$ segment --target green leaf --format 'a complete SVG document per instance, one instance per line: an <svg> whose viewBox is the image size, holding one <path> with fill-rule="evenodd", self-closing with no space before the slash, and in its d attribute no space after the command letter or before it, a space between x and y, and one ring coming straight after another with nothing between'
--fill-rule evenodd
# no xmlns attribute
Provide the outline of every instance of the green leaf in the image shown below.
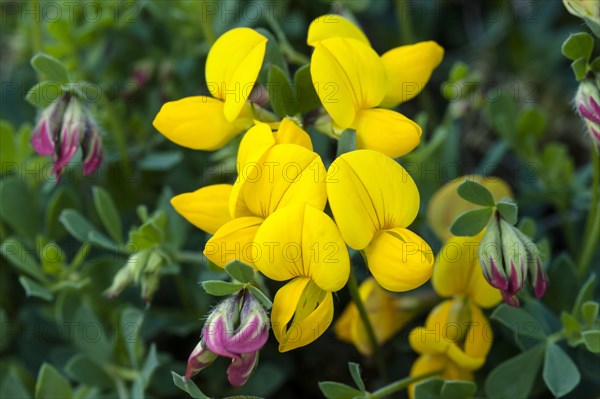
<svg viewBox="0 0 600 399"><path fill-rule="evenodd" d="M457 236L475 236L486 226L493 211L493 208L481 208L467 211L458 216L450 228L450 231Z"/></svg>
<svg viewBox="0 0 600 399"><path fill-rule="evenodd" d="M580 323L575 317L568 313L563 311L561 315L561 322L567 334L571 335L577 333L581 329L581 325Z"/></svg>
<svg viewBox="0 0 600 399"><path fill-rule="evenodd" d="M66 186L58 186L46 205L45 218L46 229L48 237L58 240L67 232L59 221L59 216L63 209L70 208L74 208L78 207L78 199L71 188L67 188Z"/></svg>
<svg viewBox="0 0 600 399"><path fill-rule="evenodd" d="M585 345L588 350L593 353L600 353L600 330L590 330L582 332L581 336L582 336Z"/></svg>
<svg viewBox="0 0 600 399"><path fill-rule="evenodd" d="M585 62L589 61L594 47L594 40L590 34L584 32L580 32L575 34L571 34L563 44L562 47L562 53L568 58L572 60L576 60L583 58Z"/></svg>
<svg viewBox="0 0 600 399"><path fill-rule="evenodd" d="M93 189L93 197L96 210L106 230L109 234L117 243L123 243L121 221L119 213L114 201L110 194L104 189L96 185Z"/></svg>
<svg viewBox="0 0 600 399"><path fill-rule="evenodd" d="M48 363L44 363L41 367L38 376L35 389L35 399L68 399L72 398L72 390L68 380L61 375L57 370Z"/></svg>
<svg viewBox="0 0 600 399"><path fill-rule="evenodd" d="M512 225L516 225L518 218L518 208L517 204L513 201L508 199L503 199L497 202L496 206L502 218Z"/></svg>
<svg viewBox="0 0 600 399"><path fill-rule="evenodd" d="M254 269L250 266L243 263L237 260L233 260L226 265L224 269L227 274L234 279L242 283L247 283L251 282L254 278Z"/></svg>
<svg viewBox="0 0 600 399"><path fill-rule="evenodd" d="M294 80L297 102L299 107L298 112L303 114L311 111L321 106L320 100L314 88L310 72L310 64L306 64L298 69L295 73Z"/></svg>
<svg viewBox="0 0 600 399"><path fill-rule="evenodd" d="M533 240L536 236L537 232L537 228L536 223L534 219L530 217L526 217L522 218L517 227L524 234L528 237Z"/></svg>
<svg viewBox="0 0 600 399"><path fill-rule="evenodd" d="M545 113L537 106L529 106L522 111L519 115L517 125L518 134L522 137L533 137L540 138L546 129L548 119Z"/></svg>
<svg viewBox="0 0 600 399"><path fill-rule="evenodd" d="M338 141L337 152L338 157L345 153L350 152L356 150L356 131L352 129L345 129L342 133Z"/></svg>
<svg viewBox="0 0 600 399"><path fill-rule="evenodd" d="M157 354L156 348L156 344L152 343L141 370L142 374L142 377L144 381L144 388L147 387L154 372L160 364Z"/></svg>
<svg viewBox="0 0 600 399"><path fill-rule="evenodd" d="M596 278L595 274L591 274L586 281L581 287L579 291L573 307L572 314L579 319L582 320L583 315L581 310L583 303L592 299L594 291L596 284Z"/></svg>
<svg viewBox="0 0 600 399"><path fill-rule="evenodd" d="M235 293L244 288L244 284L228 282L224 281L216 280L203 281L202 285L203 289L209 294L215 296L226 296Z"/></svg>
<svg viewBox="0 0 600 399"><path fill-rule="evenodd" d="M472 398L477 391L477 387L475 383L468 381L444 381L441 391L442 398L453 399L463 399Z"/></svg>
<svg viewBox="0 0 600 399"><path fill-rule="evenodd" d="M549 269L549 279L552 283L548 287L544 300L556 313L566 310L571 311L576 300L579 286L576 268L575 264L568 254L562 253L553 261Z"/></svg>
<svg viewBox="0 0 600 399"><path fill-rule="evenodd" d="M171 374L172 374L173 382L176 386L185 392L191 397L195 399L211 399L203 393L195 384L193 381L185 379L185 378L172 371Z"/></svg>
<svg viewBox="0 0 600 399"><path fill-rule="evenodd" d="M524 309L512 307L505 304L500 304L494 311L491 316L491 319L494 319L513 331L517 335L522 335L539 340L544 340L546 335L540 322L539 322Z"/></svg>
<svg viewBox="0 0 600 399"><path fill-rule="evenodd" d="M548 342L546 349L543 371L543 378L547 386L557 399L572 391L579 383L580 379L580 374L577 367L571 359L559 346L554 343Z"/></svg>
<svg viewBox="0 0 600 399"><path fill-rule="evenodd" d="M414 394L415 399L434 399L441 398L441 391L444 385L444 380L440 378L434 377L418 383L417 383L415 387Z"/></svg>
<svg viewBox="0 0 600 399"><path fill-rule="evenodd" d="M594 323L598 317L599 309L599 303L592 301L588 301L583 303L581 309L582 316L584 321L590 325Z"/></svg>
<svg viewBox="0 0 600 399"><path fill-rule="evenodd" d="M540 344L518 355L505 361L496 367L488 376L485 383L485 390L488 397L495 398L527 398L537 377L538 371L542 363L545 345Z"/></svg>
<svg viewBox="0 0 600 399"><path fill-rule="evenodd" d="M32 105L38 108L45 108L58 98L63 94L63 92L59 83L50 81L43 81L38 83L31 88L26 95L25 99Z"/></svg>
<svg viewBox="0 0 600 399"><path fill-rule="evenodd" d="M598 56L591 62L590 67L592 71L596 73L600 73L600 56Z"/></svg>
<svg viewBox="0 0 600 399"><path fill-rule="evenodd" d="M487 188L480 184L472 180L467 179L458 186L457 191L460 196L464 199L472 203L483 206L490 207L494 206L495 202L492 194Z"/></svg>
<svg viewBox="0 0 600 399"><path fill-rule="evenodd" d="M271 65L269 69L267 87L269 94L269 101L274 111L278 116L283 117L296 114L296 96L284 71L278 65Z"/></svg>
<svg viewBox="0 0 600 399"><path fill-rule="evenodd" d="M582 57L574 61L571 65L571 67L574 73L576 80L579 81L583 80L586 77L588 65L586 59Z"/></svg>
<svg viewBox="0 0 600 399"><path fill-rule="evenodd" d="M66 260L66 255L58 245L54 242L48 242L40 252L40 258L42 262L44 273L57 276L61 274Z"/></svg>
<svg viewBox="0 0 600 399"><path fill-rule="evenodd" d="M354 382L361 391L365 392L366 390L364 383L361 377L361 373L360 366L359 364L353 362L349 362L348 364L349 370Z"/></svg>
<svg viewBox="0 0 600 399"><path fill-rule="evenodd" d="M55 58L43 53L39 53L32 57L31 62L32 67L41 75L49 80L61 83L68 83L70 79L67 69L60 61Z"/></svg>
<svg viewBox="0 0 600 399"><path fill-rule="evenodd" d="M272 303L270 299L258 288L252 285L249 285L248 288L257 300L261 303L263 307L267 310L271 309L272 305Z"/></svg>
<svg viewBox="0 0 600 399"><path fill-rule="evenodd" d="M121 312L120 319L119 330L124 342L127 353L131 366L136 369L138 368L137 348L140 344L140 336L141 328L144 318L144 313L138 309L129 307L131 308L126 308Z"/></svg>
<svg viewBox="0 0 600 399"><path fill-rule="evenodd" d="M71 378L81 384L94 386L104 390L111 389L114 385L109 375L95 362L89 356L79 353L70 359L67 363L64 368L65 373Z"/></svg>
<svg viewBox="0 0 600 399"><path fill-rule="evenodd" d="M324 396L329 399L351 399L357 396L361 396L362 392L356 389L345 384L340 383L331 381L324 381L319 383L319 387Z"/></svg>
<svg viewBox="0 0 600 399"><path fill-rule="evenodd" d="M14 238L8 238L0 245L0 253L21 272L33 277L39 281L45 280L44 273L35 260L21 242Z"/></svg>
<svg viewBox="0 0 600 399"><path fill-rule="evenodd" d="M117 250L117 244L113 242L97 230L95 226L90 223L86 218L77 211L73 209L66 209L61 212L59 219L68 232L75 238L82 242L88 242L96 244L104 248L113 250Z"/></svg>
<svg viewBox="0 0 600 399"><path fill-rule="evenodd" d="M35 297L49 301L53 300L53 295L50 290L36 282L25 276L21 275L19 278L19 281L25 290L27 297Z"/></svg>
<svg viewBox="0 0 600 399"><path fill-rule="evenodd" d="M256 31L267 38L267 42L265 54L263 62L263 66L258 81L267 82L267 76L271 65L275 65L282 69L285 73L287 77L288 73L288 65L282 53L278 42L271 32L263 28L255 28Z"/></svg>

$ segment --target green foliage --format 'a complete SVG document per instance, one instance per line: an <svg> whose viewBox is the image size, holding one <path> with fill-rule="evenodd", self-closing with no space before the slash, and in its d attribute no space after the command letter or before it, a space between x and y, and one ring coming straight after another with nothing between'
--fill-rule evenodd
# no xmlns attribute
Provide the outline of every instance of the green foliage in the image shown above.
<svg viewBox="0 0 600 399"><path fill-rule="evenodd" d="M473 397L477 391L477 387L475 383L467 381L448 381L438 378L431 378L416 385L415 388L414 395L415 399L468 399Z"/></svg>
<svg viewBox="0 0 600 399"><path fill-rule="evenodd" d="M458 216L451 226L450 231L457 236L475 236L486 226L493 213L493 208L489 207L487 208L483 208L467 211Z"/></svg>
<svg viewBox="0 0 600 399"><path fill-rule="evenodd" d="M472 180L467 179L459 185L457 189L458 194L464 199L477 205L490 207L494 206L495 202L492 195L489 190L482 185Z"/></svg>

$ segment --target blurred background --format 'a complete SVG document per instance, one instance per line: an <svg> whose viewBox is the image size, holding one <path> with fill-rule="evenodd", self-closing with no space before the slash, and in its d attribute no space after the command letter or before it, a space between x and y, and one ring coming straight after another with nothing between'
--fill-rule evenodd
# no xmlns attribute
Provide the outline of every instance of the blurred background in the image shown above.
<svg viewBox="0 0 600 399"><path fill-rule="evenodd" d="M583 22L567 12L560 0L510 0L498 1L456 0L240 1L15 1L2 0L0 34L1 126L0 237L3 243L0 273L0 397L31 397L40 365L46 361L67 376L78 397L186 397L173 384L170 370L183 374L187 357L198 341L203 317L215 301L198 286L199 281L224 275L208 266L200 253L208 237L175 214L168 201L175 194L234 179L237 141L214 153L187 150L168 141L153 128L152 121L164 102L206 93L204 66L211 43L223 32L237 26L263 27L304 55L311 56L305 40L308 26L315 17L335 11L357 21L379 54L398 46L426 40L436 40L445 50L444 59L421 94L398 109L423 127L423 143L417 150L401 160L421 189L422 208L413 227L438 251L440 244L425 221L429 199L439 186L461 175L476 173L503 177L517 194L522 212L535 218L540 234L548 238L553 255L577 246L575 232L582 231L590 198L590 145L571 103L578 86L560 47L570 33L585 29ZM77 167L68 168L58 186L51 172L51 159L35 155L29 141L37 110L25 98L38 79L29 59L41 51L65 63L73 79L90 82L89 104L103 132L105 159L99 172L84 177ZM332 328L312 345L280 355L273 339L262 352L260 366L244 388L234 390L227 383L223 358L197 376L194 381L209 395L250 394L267 397L319 397L318 380L350 382L347 361L362 363L366 384L380 383L374 365L351 346L336 339ZM118 211L120 233L145 234L144 226L159 212L165 219L154 224L163 234L154 240L172 255L150 304L140 299L140 287L129 287L115 300L102 295L128 257L124 237L116 248L88 235L89 231L103 230L93 186L103 187ZM422 324L421 317L383 347L392 380L406 376L416 356L408 346L407 335L412 326ZM330 138L309 131L327 166L335 156L335 147ZM493 348L487 364L495 364L517 353L510 344L500 341ZM346 290L337 294L336 318L349 300ZM593 358L586 372L593 381L596 371ZM569 397L581 397L576 389ZM422 296L432 289L424 286ZM487 366L478 375L490 372Z"/></svg>

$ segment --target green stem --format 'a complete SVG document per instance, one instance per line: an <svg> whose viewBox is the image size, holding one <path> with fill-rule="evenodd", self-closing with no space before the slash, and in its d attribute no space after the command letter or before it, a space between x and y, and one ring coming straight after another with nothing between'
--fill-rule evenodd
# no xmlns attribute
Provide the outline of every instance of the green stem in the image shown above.
<svg viewBox="0 0 600 399"><path fill-rule="evenodd" d="M442 370L435 370L427 373L412 377L408 377L394 382L388 385L381 388L374 392L367 395L366 398L371 399L377 399L382 398L395 392L405 389L412 384L422 381L434 376L441 374Z"/></svg>
<svg viewBox="0 0 600 399"><path fill-rule="evenodd" d="M363 301L360 296L358 285L352 266L350 269L350 274L348 282L348 288L352 299L356 306L363 324L367 333L372 350L373 356L381 375L385 382L387 373L373 327L369 318Z"/></svg>
<svg viewBox="0 0 600 399"><path fill-rule="evenodd" d="M201 16L201 28L205 39L208 44L211 45L215 42L216 38L212 28L213 22L212 13L207 13L206 15ZM202 4L202 10L206 10L209 9ZM206 3L206 0L202 0L202 3Z"/></svg>
<svg viewBox="0 0 600 399"><path fill-rule="evenodd" d="M30 3L35 12L34 16L35 20L33 21L32 32L32 47L34 54L44 51L43 50L42 22L42 21L40 0L31 0Z"/></svg>
<svg viewBox="0 0 600 399"><path fill-rule="evenodd" d="M201 254L197 252L189 251L180 251L175 255L176 261L183 263L194 264L202 263L201 262Z"/></svg>
<svg viewBox="0 0 600 399"><path fill-rule="evenodd" d="M600 157L596 149L592 147L592 169L593 173L592 190L592 199L591 208L588 215L588 219L583 240L585 241L582 246L581 255L578 262L578 273L581 280L587 275L591 260L598 246L600 238Z"/></svg>
<svg viewBox="0 0 600 399"><path fill-rule="evenodd" d="M280 49L285 56L289 62L299 65L304 65L310 63L310 59L303 54L295 50L288 40L284 32L276 18L271 18L266 12L265 17L267 22L273 31L279 43Z"/></svg>

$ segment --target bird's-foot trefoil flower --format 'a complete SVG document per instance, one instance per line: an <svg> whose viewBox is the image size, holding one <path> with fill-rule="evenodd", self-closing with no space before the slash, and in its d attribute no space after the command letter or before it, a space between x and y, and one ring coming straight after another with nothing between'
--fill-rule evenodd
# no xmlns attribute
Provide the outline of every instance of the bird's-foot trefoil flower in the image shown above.
<svg viewBox="0 0 600 399"><path fill-rule="evenodd" d="M392 108L415 97L422 91L429 80L434 69L441 63L445 50L434 41L425 41L418 43L396 47L384 53L380 58L386 72L387 84L385 95L379 106L386 108ZM329 14L318 17L312 22L309 28L307 40L308 44L315 47L322 41L334 37L339 37L355 39L371 47L370 41L362 31L349 20L339 15Z"/></svg>
<svg viewBox="0 0 600 399"><path fill-rule="evenodd" d="M269 321L265 310L249 291L243 290L238 293L222 301L216 306L208 317L203 328L201 340L189 357L185 378L190 378L208 366L219 356L227 357L232 361L227 370L228 380L232 386L243 386L258 363L258 352L265 344L268 339L269 331Z"/></svg>
<svg viewBox="0 0 600 399"><path fill-rule="evenodd" d="M336 222L346 243L353 249L363 251L370 271L379 284L385 289L396 292L412 290L425 283L431 277L433 262L433 255L430 247L423 239L407 228L413 221L418 213L420 202L417 186L405 169L392 159L378 152L370 150L359 150L344 154L335 160L329 168L327 178L327 191L332 212Z"/></svg>
<svg viewBox="0 0 600 399"><path fill-rule="evenodd" d="M256 268L268 278L278 281L290 281L278 290L274 298L271 319L274 334L279 343L279 350L283 352L307 345L324 333L332 321L333 315L333 293L343 288L349 277L350 267L348 251L336 225L322 210L305 203L281 208L268 217L258 230L254 242L253 251Z"/></svg>
<svg viewBox="0 0 600 399"><path fill-rule="evenodd" d="M578 112L584 122L588 132L596 144L600 146L600 89L596 80L590 79L584 79L580 84L575 100L575 104Z"/></svg>
<svg viewBox="0 0 600 399"><path fill-rule="evenodd" d="M430 302L425 298L414 296L397 296L381 288L373 278L369 277L360 284L359 292L375 334L378 344L384 344L392 338L405 326L418 315L424 306ZM340 340L353 344L362 355L371 356L373 351L366 328L359 315L356 304L350 303L335 323L335 333Z"/></svg>
<svg viewBox="0 0 600 399"><path fill-rule="evenodd" d="M31 140L34 150L41 155L52 155L54 162L52 171L57 177L57 182L59 181L63 170L72 160L80 147L82 151L83 174L87 175L93 173L100 165L102 161L102 147L100 130L90 113L77 97L69 94L64 94L48 106L42 111L38 122L33 131Z"/></svg>
<svg viewBox="0 0 600 399"><path fill-rule="evenodd" d="M548 282L547 274L543 268L538 248L528 237L503 219L496 213L492 218L479 247L478 254L484 275L489 284L499 289L505 302L512 306L518 307L520 303L516 295L523 287L529 274L531 287L535 295L538 299L544 295Z"/></svg>
<svg viewBox="0 0 600 399"><path fill-rule="evenodd" d="M235 28L222 35L212 46L207 57L205 73L207 86L212 96L193 96L164 104L153 123L156 129L170 140L182 146L194 149L210 151L221 148L237 135L252 126L253 119L251 107L247 101L254 86L262 65L266 49L267 38L250 28Z"/></svg>
<svg viewBox="0 0 600 399"><path fill-rule="evenodd" d="M290 120L284 119L275 133L268 124L259 123L247 132L240 145L237 168L239 172L235 185L217 185L205 187L192 193L182 194L173 198L172 203L176 210L192 223L213 235L206 244L204 254L214 263L222 267L232 260L236 259L253 266L252 251L252 241L259 227L267 217L280 208L296 204L308 203L319 209L324 209L327 198L325 184L326 171L319 155L312 151L312 145L307 134Z"/></svg>

